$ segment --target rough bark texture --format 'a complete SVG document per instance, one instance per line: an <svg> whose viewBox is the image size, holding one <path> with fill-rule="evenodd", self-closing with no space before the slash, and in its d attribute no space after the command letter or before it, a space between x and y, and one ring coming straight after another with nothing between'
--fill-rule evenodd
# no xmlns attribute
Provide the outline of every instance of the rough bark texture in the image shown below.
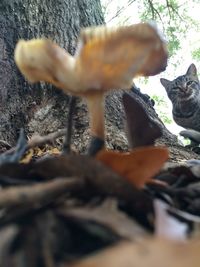
<svg viewBox="0 0 200 267"><path fill-rule="evenodd" d="M161 138L157 139L156 143L158 144L156 145L164 145L168 147L170 152L170 161L173 162L178 162L191 159L192 158L196 159L199 158L199 155L195 153L188 148L179 143L177 137L170 132L168 130L165 126L164 124L158 116L154 108L150 103L150 101L144 101L145 98L140 96L140 94L138 95L137 91L131 90L131 94L141 105L146 111L147 112L149 117L159 125L163 133Z"/></svg>
<svg viewBox="0 0 200 267"><path fill-rule="evenodd" d="M69 96L64 96L62 92L49 85L44 84L30 85L24 80L17 69L13 59L13 53L17 40L21 38L28 39L44 36L52 39L58 43L73 54L80 29L85 26L101 24L104 22L99 0L78 0L74 1L62 0L46 0L42 1L36 0L12 0L6 1L2 0L0 4L0 76L1 80L0 87L0 139L4 140L12 144L15 142L20 128L25 127L28 135L36 131L42 134L53 131L64 126L66 119ZM82 123L80 117L80 125Z"/></svg>

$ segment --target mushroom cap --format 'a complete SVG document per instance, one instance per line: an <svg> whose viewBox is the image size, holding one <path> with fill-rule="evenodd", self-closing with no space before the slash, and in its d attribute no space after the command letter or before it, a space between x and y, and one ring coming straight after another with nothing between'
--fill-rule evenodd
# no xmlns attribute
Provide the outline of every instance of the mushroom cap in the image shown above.
<svg viewBox="0 0 200 267"><path fill-rule="evenodd" d="M73 94L82 95L94 92L97 90L106 91L111 89L128 88L131 86L133 78L137 76L149 76L157 74L166 69L168 55L165 43L155 27L147 23L140 23L135 25L112 28L108 28L105 26L86 28L81 31L76 53L74 57L72 56L63 49L51 41L46 39L35 39L28 41L20 40L17 45L15 51L15 61L24 76L31 82L44 81L50 82L65 91Z"/></svg>

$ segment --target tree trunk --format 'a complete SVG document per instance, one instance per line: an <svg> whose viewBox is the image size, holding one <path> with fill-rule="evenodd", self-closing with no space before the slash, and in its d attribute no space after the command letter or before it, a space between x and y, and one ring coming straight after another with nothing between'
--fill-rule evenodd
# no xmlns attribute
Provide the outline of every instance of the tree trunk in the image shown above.
<svg viewBox="0 0 200 267"><path fill-rule="evenodd" d="M13 54L16 43L19 39L29 39L43 36L53 40L73 54L76 46L77 37L81 28L87 26L105 23L103 17L100 4L100 0L78 0L74 1L64 0L2 0L0 4L0 76L1 80L0 89L0 140L6 141L12 145L17 140L19 129L22 127L26 129L26 134L31 135L34 131L43 134L65 127L69 98L60 91L54 88L50 85L42 84L37 84L31 85L25 81L17 69L13 59ZM80 127L86 128L88 125L87 121L83 123L83 113L76 123ZM86 108L80 106L81 110Z"/></svg>
<svg viewBox="0 0 200 267"><path fill-rule="evenodd" d="M157 124L160 128L162 132L162 136L160 138L156 139L156 144L159 145L163 146L163 145L168 147L170 152L170 161L172 162L179 163L182 161L193 159L198 159L199 155L191 150L190 148L186 147L183 146L178 140L177 136L173 135L165 126L164 124L159 117L151 103L150 99L145 96L147 95L144 95L136 90L131 90L131 94L137 102L139 102L141 107L143 108L148 115L149 118ZM136 114L137 118L136 116L134 124L137 125L137 120L140 119L140 114ZM142 129L144 132L148 130L147 126L145 130L145 125L142 125ZM134 138L134 136L131 137ZM148 137L148 132L147 135Z"/></svg>

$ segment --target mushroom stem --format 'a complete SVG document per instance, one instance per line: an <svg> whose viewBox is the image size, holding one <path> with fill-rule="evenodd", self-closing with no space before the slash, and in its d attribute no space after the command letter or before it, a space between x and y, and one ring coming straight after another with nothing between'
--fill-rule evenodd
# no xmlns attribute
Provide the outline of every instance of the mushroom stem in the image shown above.
<svg viewBox="0 0 200 267"><path fill-rule="evenodd" d="M97 137L104 140L105 135L104 122L104 95L102 91L100 92L95 92L91 91L90 95L89 92L85 97L87 102L90 119L90 125L91 135L95 137Z"/></svg>
<svg viewBox="0 0 200 267"><path fill-rule="evenodd" d="M88 153L90 155L95 155L100 149L104 147L105 130L104 125L104 96L103 92L92 92L92 94L87 94L87 96L85 96L87 102L90 119L90 129L92 138L89 146Z"/></svg>
<svg viewBox="0 0 200 267"><path fill-rule="evenodd" d="M87 154L91 156L95 156L102 148L104 148L105 143L103 139L96 137L92 136L90 143L88 147Z"/></svg>

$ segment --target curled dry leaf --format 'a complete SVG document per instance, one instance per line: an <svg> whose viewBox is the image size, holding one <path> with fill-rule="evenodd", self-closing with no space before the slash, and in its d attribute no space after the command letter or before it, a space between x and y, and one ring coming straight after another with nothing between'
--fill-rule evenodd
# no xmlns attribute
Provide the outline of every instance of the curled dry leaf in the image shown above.
<svg viewBox="0 0 200 267"><path fill-rule="evenodd" d="M45 81L49 82L62 89L64 92L82 96L86 98L90 115L90 125L92 135L104 139L104 101L103 96L104 92L111 89L124 88L130 88L133 78L140 75L145 76L155 75L166 69L168 53L167 55L166 45L154 27L147 23L140 23L134 25L115 28L108 28L104 26L83 29L80 36L76 53L74 57L54 43L46 39L38 39L27 41L22 40L18 42L15 51L15 61L21 71L28 80L32 82Z"/></svg>
<svg viewBox="0 0 200 267"><path fill-rule="evenodd" d="M103 150L99 152L96 156L96 158L111 168L116 172L127 179L128 181L132 183L139 188L143 187L145 183L149 182L152 178L160 169L169 156L167 148L163 147L159 147L149 146L150 147L139 148L135 149L128 153L109 151Z"/></svg>

